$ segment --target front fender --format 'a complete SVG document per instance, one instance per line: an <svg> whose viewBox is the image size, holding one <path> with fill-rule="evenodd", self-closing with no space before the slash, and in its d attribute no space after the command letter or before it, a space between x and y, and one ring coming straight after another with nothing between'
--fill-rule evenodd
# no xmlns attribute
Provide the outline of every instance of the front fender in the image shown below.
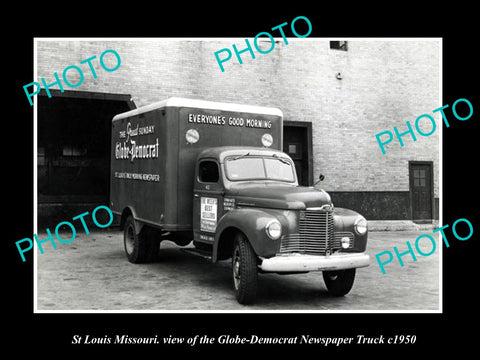
<svg viewBox="0 0 480 360"><path fill-rule="evenodd" d="M225 236L230 236L235 231L240 231L245 235L257 256L266 257L270 257L275 255L280 247L280 239L274 241L268 237L265 231L265 227L271 220L275 219L279 220L283 229L286 222L281 212L267 211L260 209L243 208L232 210L225 214L218 223L213 246L212 262L216 262L219 249L223 241L234 241L230 238L226 239Z"/></svg>
<svg viewBox="0 0 480 360"><path fill-rule="evenodd" d="M353 248L342 250L342 252L362 252L366 250L367 241L368 235L368 231L363 235L359 235L355 232L354 227L355 221L362 215L355 211L349 209L341 208L335 208L334 212L334 216L335 232L349 232L353 233L355 239Z"/></svg>

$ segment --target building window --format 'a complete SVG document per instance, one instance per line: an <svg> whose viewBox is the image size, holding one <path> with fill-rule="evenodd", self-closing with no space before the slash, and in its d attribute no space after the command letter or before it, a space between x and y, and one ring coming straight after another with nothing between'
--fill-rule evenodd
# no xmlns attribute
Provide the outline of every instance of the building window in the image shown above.
<svg viewBox="0 0 480 360"><path fill-rule="evenodd" d="M423 169L414 169L413 172L414 186L417 187L425 187L426 185L426 171Z"/></svg>
<svg viewBox="0 0 480 360"><path fill-rule="evenodd" d="M44 166L46 165L45 156L45 148L43 147L38 147L37 152L37 165L40 166Z"/></svg>
<svg viewBox="0 0 480 360"><path fill-rule="evenodd" d="M347 51L347 41L330 41L330 49L333 49Z"/></svg>
<svg viewBox="0 0 480 360"><path fill-rule="evenodd" d="M65 156L84 156L87 154L87 150L88 149L79 147L73 146L64 146L62 150L62 155Z"/></svg>

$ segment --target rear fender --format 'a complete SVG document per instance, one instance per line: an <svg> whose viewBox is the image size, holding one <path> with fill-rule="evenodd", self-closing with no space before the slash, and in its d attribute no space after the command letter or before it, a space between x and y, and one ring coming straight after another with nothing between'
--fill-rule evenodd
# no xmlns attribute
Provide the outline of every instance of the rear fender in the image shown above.
<svg viewBox="0 0 480 360"><path fill-rule="evenodd" d="M137 235L140 234L141 230L142 230L144 225L146 225L141 221L137 221L137 216L135 210L131 207L126 207L123 211L121 216L120 227L123 231L126 220L129 216L132 216L134 220L135 226L135 231Z"/></svg>

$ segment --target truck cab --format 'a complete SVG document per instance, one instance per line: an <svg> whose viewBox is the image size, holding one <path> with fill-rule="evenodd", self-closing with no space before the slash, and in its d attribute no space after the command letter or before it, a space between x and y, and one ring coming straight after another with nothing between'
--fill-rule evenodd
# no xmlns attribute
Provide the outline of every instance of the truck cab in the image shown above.
<svg viewBox="0 0 480 360"><path fill-rule="evenodd" d="M212 262L231 258L233 282L237 299L241 303L251 303L255 298L258 272L272 272L282 274L303 273L311 271L323 271L323 276L329 292L336 296L342 296L349 292L353 285L356 268L368 266L370 257L365 253L367 238L367 224L365 218L353 211L339 208L335 209L330 197L324 190L299 186L292 159L281 151L263 148L245 147L216 147L203 150L197 158L193 195L193 239L196 247L205 251L211 251Z"/></svg>

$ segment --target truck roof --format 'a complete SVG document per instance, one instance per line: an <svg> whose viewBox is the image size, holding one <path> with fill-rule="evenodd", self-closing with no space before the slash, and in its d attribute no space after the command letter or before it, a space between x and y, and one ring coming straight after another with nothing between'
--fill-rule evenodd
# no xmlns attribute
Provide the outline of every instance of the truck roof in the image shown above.
<svg viewBox="0 0 480 360"><path fill-rule="evenodd" d="M150 111L167 107L185 107L207 109L212 109L236 112L241 112L259 114L274 115L283 117L283 114L281 110L277 108L252 105L239 104L233 103L208 101L204 100L175 97L170 97L170 98L144 106L117 115L111 120L113 121L118 120Z"/></svg>
<svg viewBox="0 0 480 360"><path fill-rule="evenodd" d="M219 159L220 163L223 163L225 158L229 156L238 155L243 155L248 153L251 156L272 156L275 154L279 157L286 158L290 158L285 153L279 150L272 149L268 148L248 147L230 146L222 146L220 147L216 147L208 148L204 150L199 154L198 158L214 158Z"/></svg>

